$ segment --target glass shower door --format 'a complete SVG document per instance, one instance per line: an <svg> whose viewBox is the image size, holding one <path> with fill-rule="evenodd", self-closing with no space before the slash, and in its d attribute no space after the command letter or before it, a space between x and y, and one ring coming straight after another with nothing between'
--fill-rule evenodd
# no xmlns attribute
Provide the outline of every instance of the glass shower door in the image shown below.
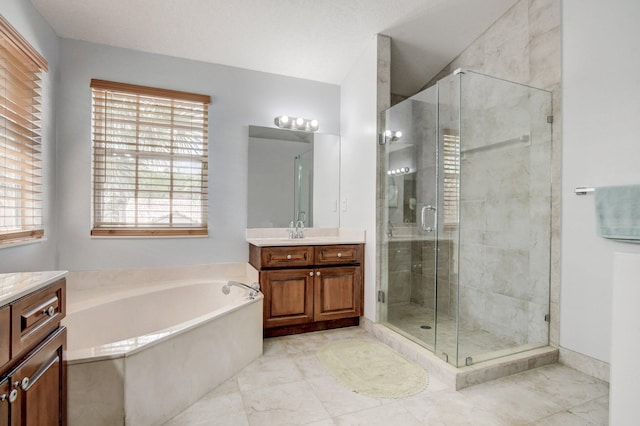
<svg viewBox="0 0 640 426"><path fill-rule="evenodd" d="M381 138L384 147L383 196L384 208L383 264L381 275L383 293L380 313L381 321L397 332L431 350L435 349L436 323L438 235L437 217L439 197L438 192L437 94L436 90L428 90L387 110L385 120L386 131Z"/></svg>

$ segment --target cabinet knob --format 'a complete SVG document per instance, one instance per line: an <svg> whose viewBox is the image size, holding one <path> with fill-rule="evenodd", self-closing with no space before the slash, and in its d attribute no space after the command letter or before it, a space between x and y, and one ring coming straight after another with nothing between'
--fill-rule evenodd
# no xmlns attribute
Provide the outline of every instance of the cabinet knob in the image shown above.
<svg viewBox="0 0 640 426"><path fill-rule="evenodd" d="M320 276L321 274L320 270L319 272L318 270L316 273L317 276Z"/></svg>
<svg viewBox="0 0 640 426"><path fill-rule="evenodd" d="M48 308L43 310L42 313L47 315L50 317L54 316L55 312L55 308L53 306L49 306Z"/></svg>
<svg viewBox="0 0 640 426"><path fill-rule="evenodd" d="M30 381L29 377L25 377L20 381L18 381L14 382L14 388L16 388L15 391L18 388L22 388L21 389L26 391L29 386L30 382Z"/></svg>
<svg viewBox="0 0 640 426"><path fill-rule="evenodd" d="M337 255L338 258L342 257L342 253L340 252L338 252Z"/></svg>
<svg viewBox="0 0 640 426"><path fill-rule="evenodd" d="M16 389L12 389L9 395L9 399L8 397L9 403L12 403L16 401L18 395L18 391Z"/></svg>
<svg viewBox="0 0 640 426"><path fill-rule="evenodd" d="M310 277L311 276L315 275L314 274L313 271L309 272Z"/></svg>
<svg viewBox="0 0 640 426"><path fill-rule="evenodd" d="M292 255L288 254L290 255L287 255L287 259L290 260L292 259Z"/></svg>

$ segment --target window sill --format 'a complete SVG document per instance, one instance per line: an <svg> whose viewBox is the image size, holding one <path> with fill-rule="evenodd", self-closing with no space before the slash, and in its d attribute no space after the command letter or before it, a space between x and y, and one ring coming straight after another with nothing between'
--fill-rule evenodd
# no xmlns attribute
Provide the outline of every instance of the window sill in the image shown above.
<svg viewBox="0 0 640 426"><path fill-rule="evenodd" d="M10 243L0 244L0 250L7 248L11 248L21 246L34 244L41 243L47 241L47 238L37 238L39 239L34 239L22 241L19 241Z"/></svg>

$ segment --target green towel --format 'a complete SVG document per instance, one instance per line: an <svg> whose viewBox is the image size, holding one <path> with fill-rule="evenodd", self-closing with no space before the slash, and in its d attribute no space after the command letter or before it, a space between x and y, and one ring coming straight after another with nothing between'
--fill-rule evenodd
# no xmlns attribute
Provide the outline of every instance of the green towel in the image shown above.
<svg viewBox="0 0 640 426"><path fill-rule="evenodd" d="M605 238L627 241L628 242L640 243L640 185L628 185L626 186L614 186L595 188L595 200L597 224L599 235Z"/></svg>

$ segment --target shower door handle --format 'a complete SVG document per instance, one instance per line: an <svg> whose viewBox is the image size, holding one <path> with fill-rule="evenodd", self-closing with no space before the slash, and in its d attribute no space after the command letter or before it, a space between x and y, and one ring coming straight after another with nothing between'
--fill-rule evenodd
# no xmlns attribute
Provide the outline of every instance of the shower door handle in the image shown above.
<svg viewBox="0 0 640 426"><path fill-rule="evenodd" d="M421 226L424 231L429 232L433 232L435 227L435 223L436 207L435 207L431 205L427 205L422 207L421 214ZM428 226L426 224L426 212L430 210L434 212L434 227Z"/></svg>

